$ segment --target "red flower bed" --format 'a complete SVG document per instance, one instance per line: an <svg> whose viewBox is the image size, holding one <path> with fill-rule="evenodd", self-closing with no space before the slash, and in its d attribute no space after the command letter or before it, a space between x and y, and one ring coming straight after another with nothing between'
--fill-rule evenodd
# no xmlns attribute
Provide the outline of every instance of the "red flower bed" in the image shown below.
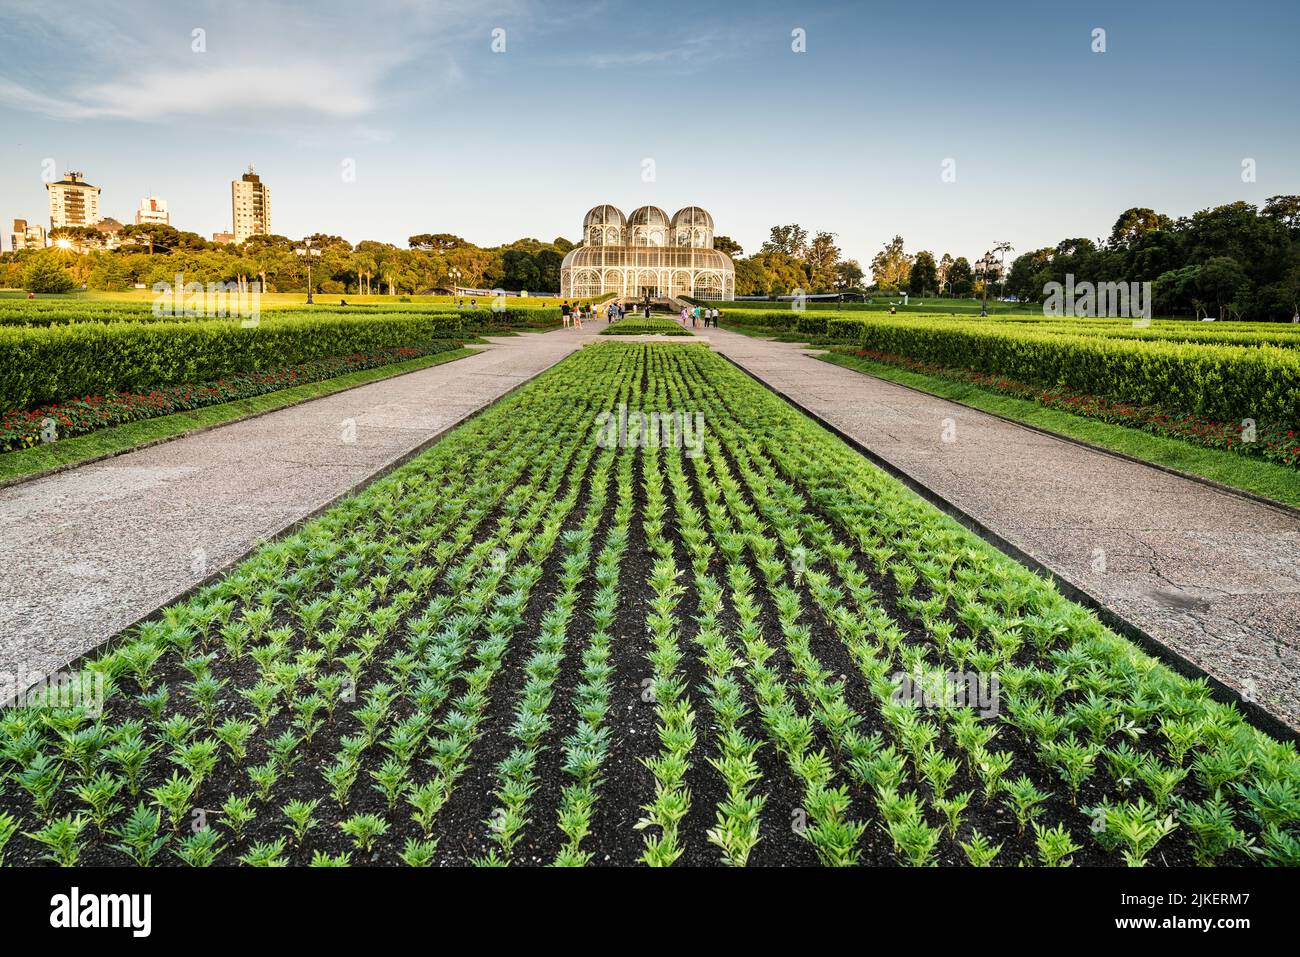
<svg viewBox="0 0 1300 957"><path fill-rule="evenodd" d="M136 421L246 398L458 348L457 342L435 342L425 346L388 349L375 352L311 361L279 369L255 372L211 382L167 386L145 393L119 392L101 396L89 396L27 410L5 412L0 417L0 451L23 449L54 439L66 438Z"/></svg>
<svg viewBox="0 0 1300 957"><path fill-rule="evenodd" d="M1058 388L1044 388L1018 382L1002 376L943 366L872 350L853 349L838 351L923 373L972 384L996 392L1034 401L1048 407L1206 446L1258 457L1292 467L1300 468L1300 440L1295 429L1280 423L1256 423L1253 439L1241 423L1227 423L1093 395L1080 395Z"/></svg>

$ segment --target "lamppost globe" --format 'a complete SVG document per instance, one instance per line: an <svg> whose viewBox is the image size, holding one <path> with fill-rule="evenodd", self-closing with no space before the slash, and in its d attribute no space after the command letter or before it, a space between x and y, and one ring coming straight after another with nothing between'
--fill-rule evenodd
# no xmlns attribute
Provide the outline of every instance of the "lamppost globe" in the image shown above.
<svg viewBox="0 0 1300 957"><path fill-rule="evenodd" d="M311 238L306 238L300 247L295 248L295 253L306 260L307 268L307 290L306 305L314 304L313 295L312 270L312 260L321 255L321 250L315 247Z"/></svg>

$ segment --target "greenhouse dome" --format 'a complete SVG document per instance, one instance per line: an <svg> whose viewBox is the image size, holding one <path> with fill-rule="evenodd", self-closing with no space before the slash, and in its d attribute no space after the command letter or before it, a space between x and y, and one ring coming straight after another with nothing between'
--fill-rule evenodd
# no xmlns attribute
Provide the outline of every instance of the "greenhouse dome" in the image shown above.
<svg viewBox="0 0 1300 957"><path fill-rule="evenodd" d="M714 222L709 213L699 206L686 206L671 217L657 206L642 206L626 217L613 205L604 204L593 207L583 219L583 243L566 254L561 267L561 294L567 297L586 298L611 294L632 298L682 296L703 299L729 299L734 297L734 264L726 254L713 248Z"/></svg>

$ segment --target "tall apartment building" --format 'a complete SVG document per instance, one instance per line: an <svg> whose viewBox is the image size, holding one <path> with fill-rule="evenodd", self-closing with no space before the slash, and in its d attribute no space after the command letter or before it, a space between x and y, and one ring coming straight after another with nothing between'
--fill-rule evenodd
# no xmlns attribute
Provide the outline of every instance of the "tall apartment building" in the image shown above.
<svg viewBox="0 0 1300 957"><path fill-rule="evenodd" d="M150 196L141 199L140 204L135 215L135 224L148 224L169 225L169 215L167 202L155 196Z"/></svg>
<svg viewBox="0 0 1300 957"><path fill-rule="evenodd" d="M14 252L22 250L44 248L46 244L46 233L43 226L34 223L30 224L25 219L14 219L11 235L11 247Z"/></svg>
<svg viewBox="0 0 1300 957"><path fill-rule="evenodd" d="M99 205L100 188L86 183L79 171L65 172L63 180L46 184L49 200L51 229L70 226L91 226L100 220Z"/></svg>
<svg viewBox="0 0 1300 957"><path fill-rule="evenodd" d="M270 206L270 191L250 165L247 173L243 174L240 179L232 182L232 222L235 241L241 243L253 235L271 233Z"/></svg>

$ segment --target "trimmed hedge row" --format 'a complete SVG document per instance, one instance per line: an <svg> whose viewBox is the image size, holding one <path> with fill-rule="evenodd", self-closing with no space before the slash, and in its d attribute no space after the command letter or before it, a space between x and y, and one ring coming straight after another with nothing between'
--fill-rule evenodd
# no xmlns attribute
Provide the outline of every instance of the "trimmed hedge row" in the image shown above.
<svg viewBox="0 0 1300 957"><path fill-rule="evenodd" d="M558 307L532 308L511 307L495 313L489 308L457 310L452 304L419 305L413 308L387 304L377 305L364 304L344 307L336 305L318 305L310 307L269 307L262 310L262 322L276 322L284 319L317 317L368 318L388 317L407 318L428 315L459 318L470 328L488 328L495 325L542 325L558 323L560 316ZM150 305L145 303L111 304L108 309L99 303L82 304L44 303L35 309L25 302L20 308L8 307L0 300L0 326L31 327L85 323L135 322L140 323L175 322L190 324L206 320L202 317L178 316L154 316ZM223 321L238 322L238 316Z"/></svg>
<svg viewBox="0 0 1300 957"><path fill-rule="evenodd" d="M1293 424L1300 423L1300 357L1294 349L1197 344L1060 334L977 324L885 321L866 319L833 319L832 337L860 342L864 348L953 367L1006 376L1027 383L1057 387L1226 420L1248 418Z"/></svg>
<svg viewBox="0 0 1300 957"><path fill-rule="evenodd" d="M140 323L83 323L42 327L0 327L0 409L17 410L62 399L120 391L140 392L172 383L209 381L236 374L297 364L313 360L463 338L468 318L451 314L427 314L409 317L383 316L275 319L247 328L232 320L198 320Z"/></svg>

